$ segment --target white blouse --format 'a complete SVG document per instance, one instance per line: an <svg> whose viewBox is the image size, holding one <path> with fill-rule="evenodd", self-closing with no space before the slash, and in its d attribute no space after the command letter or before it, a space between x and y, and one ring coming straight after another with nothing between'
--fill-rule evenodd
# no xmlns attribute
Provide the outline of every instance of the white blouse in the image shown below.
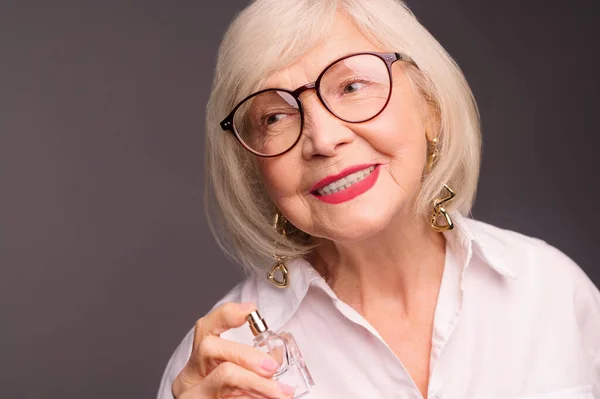
<svg viewBox="0 0 600 399"><path fill-rule="evenodd" d="M600 292L579 266L558 250L542 241L454 214L455 229L446 232L446 260L434 317L428 398L522 398L551 399L600 398ZM255 303L262 316L273 331L290 331L295 338L316 385L305 399L423 398L419 390L401 362L367 320L337 297L321 276L303 258L288 261L290 284L285 290L275 287L264 277L249 277L235 287L215 306L227 301ZM176 349L165 370L158 393L158 399L172 399L171 384L190 357L193 334L193 328ZM222 333L222 338L252 345L253 338L248 325Z"/></svg>

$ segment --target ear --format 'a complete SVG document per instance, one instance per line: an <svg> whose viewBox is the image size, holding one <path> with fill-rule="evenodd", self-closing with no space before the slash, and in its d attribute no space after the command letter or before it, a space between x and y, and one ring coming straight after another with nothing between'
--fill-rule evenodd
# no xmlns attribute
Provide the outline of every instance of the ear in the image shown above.
<svg viewBox="0 0 600 399"><path fill-rule="evenodd" d="M428 115L424 123L426 138L428 141L432 141L434 139L439 137L439 124L436 119Z"/></svg>
<svg viewBox="0 0 600 399"><path fill-rule="evenodd" d="M439 112L434 105L422 100L421 111L422 109L422 120L423 126L425 130L426 138L429 142L436 138L439 138L440 128L440 121Z"/></svg>

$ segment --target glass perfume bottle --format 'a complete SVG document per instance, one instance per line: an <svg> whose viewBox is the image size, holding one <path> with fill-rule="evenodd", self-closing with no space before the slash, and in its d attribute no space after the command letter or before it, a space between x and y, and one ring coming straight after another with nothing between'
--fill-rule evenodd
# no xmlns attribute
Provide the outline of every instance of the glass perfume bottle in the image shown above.
<svg viewBox="0 0 600 399"><path fill-rule="evenodd" d="M258 311L254 311L246 318L249 323L250 328L254 336L254 347L268 354L272 357L279 363L279 367L272 378L279 381L292 386L295 388L294 399L302 397L307 394L314 385L313 380L307 368L293 336L288 332L282 332L278 334L268 329L266 322L261 317Z"/></svg>

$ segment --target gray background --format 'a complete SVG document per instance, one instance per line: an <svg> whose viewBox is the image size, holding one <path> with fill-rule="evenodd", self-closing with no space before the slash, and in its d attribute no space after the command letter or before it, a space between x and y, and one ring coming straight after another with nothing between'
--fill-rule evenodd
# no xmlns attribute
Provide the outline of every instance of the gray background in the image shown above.
<svg viewBox="0 0 600 399"><path fill-rule="evenodd" d="M5 1L0 1L0 308L0 396L8 398L153 398L165 363L184 333L243 275L221 255L207 229L202 209L203 161L203 121L217 45L229 21L247 1L179 1ZM597 9L593 1L551 2L547 1L413 0L409 2L417 16L457 60L471 84L481 109L484 131L484 156L480 187L474 213L478 219L544 239L568 254L599 284L598 247L597 173L599 84Z"/></svg>

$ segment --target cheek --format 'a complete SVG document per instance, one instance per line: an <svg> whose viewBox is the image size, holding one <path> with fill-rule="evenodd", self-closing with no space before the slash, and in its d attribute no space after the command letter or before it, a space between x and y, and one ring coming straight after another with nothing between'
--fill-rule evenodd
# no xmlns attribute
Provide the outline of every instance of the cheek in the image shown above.
<svg viewBox="0 0 600 399"><path fill-rule="evenodd" d="M377 119L373 120L369 126L358 133L379 153L389 157L390 161L395 160L417 161L425 155L426 145L425 131L418 117L408 116L403 110L395 108L390 108L389 113L387 108ZM415 111L408 111L412 113Z"/></svg>
<svg viewBox="0 0 600 399"><path fill-rule="evenodd" d="M423 117L409 81L403 74L393 88L393 92L387 107L376 120L381 124L380 131L382 132L381 137L377 142L381 151L390 155L401 155L415 160L423 157L426 147L426 135Z"/></svg>
<svg viewBox="0 0 600 399"><path fill-rule="evenodd" d="M389 166L389 171L394 182L406 191L412 191L417 189L413 186L421 180L426 161L426 155L427 145L425 129L421 115L413 103L410 91L405 90L391 98L390 102L382 114L357 131L372 148L384 157L385 161Z"/></svg>
<svg viewBox="0 0 600 399"><path fill-rule="evenodd" d="M300 175L298 172L300 169L300 165L295 165L290 158L288 153L283 156L271 159L265 158L259 160L259 171L266 190L271 199L278 205L284 200L297 195L300 184Z"/></svg>

